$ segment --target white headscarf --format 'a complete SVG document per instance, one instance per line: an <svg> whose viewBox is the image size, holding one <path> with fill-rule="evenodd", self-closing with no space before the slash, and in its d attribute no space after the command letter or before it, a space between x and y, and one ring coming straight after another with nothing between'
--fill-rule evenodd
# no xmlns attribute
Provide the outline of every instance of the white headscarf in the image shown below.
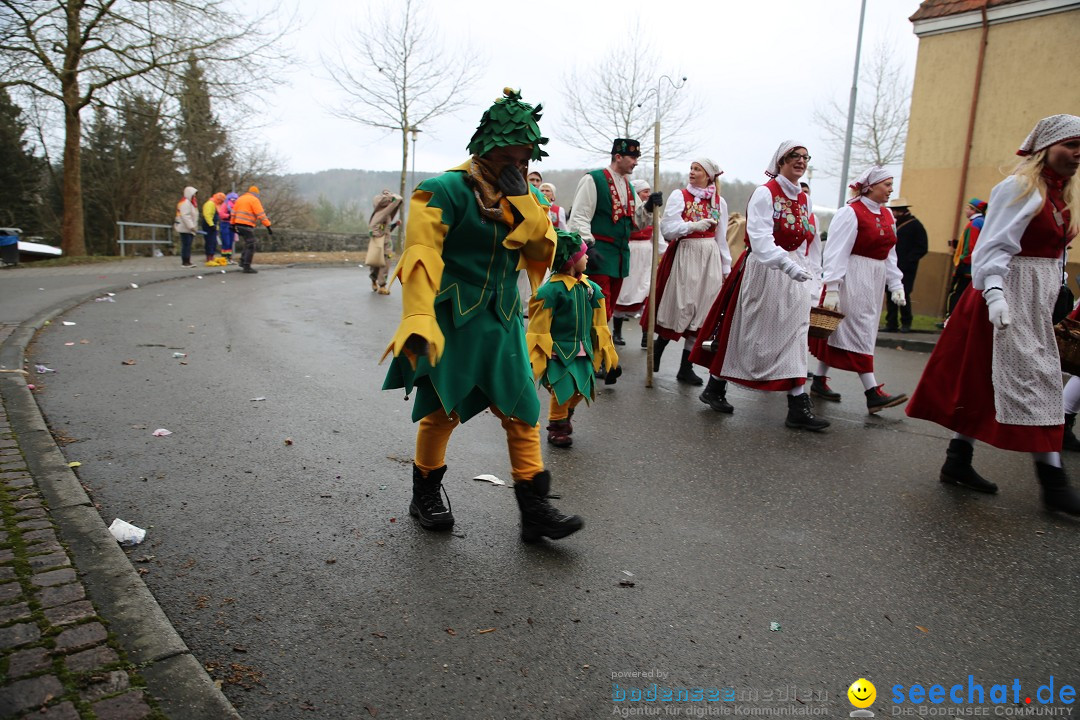
<svg viewBox="0 0 1080 720"><path fill-rule="evenodd" d="M1033 154L1060 142L1080 137L1080 117L1067 114L1059 114L1044 118L1038 122L1025 140L1016 154L1022 156L1027 156Z"/></svg>
<svg viewBox="0 0 1080 720"><path fill-rule="evenodd" d="M553 195L557 195L557 191L555 185L549 182L544 182L537 188L542 191L544 187L549 187L551 190Z"/></svg>
<svg viewBox="0 0 1080 720"><path fill-rule="evenodd" d="M780 166L785 156L794 149L800 147L806 147L806 144L793 140L785 140L779 146L772 159L770 166L765 170L765 174L771 178L775 178L779 173Z"/></svg>
<svg viewBox="0 0 1080 720"><path fill-rule="evenodd" d="M880 166L875 165L864 171L849 187L856 192L858 196L864 195L871 186L894 177L893 173Z"/></svg>
<svg viewBox="0 0 1080 720"><path fill-rule="evenodd" d="M706 157L697 157L691 162L695 162L701 166L706 172L708 174L710 183L711 183L720 175L724 172L716 162Z"/></svg>
<svg viewBox="0 0 1080 720"><path fill-rule="evenodd" d="M651 184L648 179L643 178L630 180L635 192L638 192L642 190L651 190Z"/></svg>

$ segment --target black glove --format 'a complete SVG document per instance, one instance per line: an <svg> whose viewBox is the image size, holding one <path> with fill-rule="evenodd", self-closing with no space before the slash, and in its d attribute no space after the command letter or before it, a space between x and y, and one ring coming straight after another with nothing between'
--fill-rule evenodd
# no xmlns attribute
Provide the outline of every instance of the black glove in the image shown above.
<svg viewBox="0 0 1080 720"><path fill-rule="evenodd" d="M655 208L663 205L663 196L662 192L655 192L650 194L644 205L645 210L650 212Z"/></svg>
<svg viewBox="0 0 1080 720"><path fill-rule="evenodd" d="M508 196L519 196L528 194L528 184L518 168L512 164L505 165L499 176L499 188Z"/></svg>
<svg viewBox="0 0 1080 720"><path fill-rule="evenodd" d="M268 235L272 236L273 234L273 232L272 227L268 226L267 226L266 230L267 230Z"/></svg>
<svg viewBox="0 0 1080 720"><path fill-rule="evenodd" d="M416 334L412 334L406 339L404 348L418 357L427 357L429 349L429 343L421 336Z"/></svg>

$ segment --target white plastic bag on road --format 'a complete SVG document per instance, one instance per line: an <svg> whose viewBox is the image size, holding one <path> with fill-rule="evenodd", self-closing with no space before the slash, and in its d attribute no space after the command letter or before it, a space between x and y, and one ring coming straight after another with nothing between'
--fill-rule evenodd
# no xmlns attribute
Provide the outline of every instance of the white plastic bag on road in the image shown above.
<svg viewBox="0 0 1080 720"><path fill-rule="evenodd" d="M140 528L118 518L116 518L110 526L109 531L120 544L125 545L135 545L141 543L145 538L146 534L146 530Z"/></svg>

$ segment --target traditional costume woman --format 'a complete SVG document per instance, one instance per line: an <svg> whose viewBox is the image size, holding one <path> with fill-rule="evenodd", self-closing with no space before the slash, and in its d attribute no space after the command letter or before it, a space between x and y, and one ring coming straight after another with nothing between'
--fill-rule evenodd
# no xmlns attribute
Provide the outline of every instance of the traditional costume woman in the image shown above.
<svg viewBox="0 0 1080 720"><path fill-rule="evenodd" d="M726 239L728 216L727 203L719 194L715 181L723 171L712 159L701 157L692 162L688 185L679 192L670 193L661 221L661 232L669 244L665 252L657 275L655 331L658 337L654 349L654 371L659 371L662 352L670 341L684 340L684 348L677 378L680 382L700 386L704 382L693 370L689 357L698 333L731 268L731 259ZM647 318L643 318L643 327L647 327Z"/></svg>
<svg viewBox="0 0 1080 720"><path fill-rule="evenodd" d="M1016 154L1024 157L1012 174L992 189L985 225L972 255L972 284L961 297L930 358L906 411L909 416L930 420L954 431L939 480L990 494L998 488L972 468L973 440L981 440L999 448L1032 453L1046 508L1080 515L1080 495L1069 486L1061 462L1063 411L1060 361L1051 317L1063 280L1063 252L1080 225L1080 190L1074 177L1080 162L1080 116L1058 115L1040 120Z"/></svg>
<svg viewBox="0 0 1080 720"><path fill-rule="evenodd" d="M754 191L747 208L747 248L732 271L703 326L691 356L692 362L709 368L711 378L700 399L719 412L733 412L726 398L726 381L732 381L753 389L788 392L787 427L819 431L829 426L829 422L814 416L810 397L805 392L809 316L812 300L805 283L812 277L806 246L816 239L810 220L811 208L809 199L798 184L810 158L803 144L792 140L781 143L764 173L772 179Z"/></svg>
<svg viewBox="0 0 1080 720"><path fill-rule="evenodd" d="M907 401L907 394L891 395L884 392L874 376L874 353L883 303L882 288L887 286L895 305L906 305L901 273L897 265L895 221L891 211L884 206L892 190L892 173L877 165L866 170L851 186L853 198L835 216L830 226L829 239L823 254L825 294L822 304L826 309L843 311L845 317L829 338L809 338L810 352L820 361L811 386L811 395L839 403L841 396L827 386L829 367L857 372L863 384L868 411L872 414Z"/></svg>
<svg viewBox="0 0 1080 720"><path fill-rule="evenodd" d="M622 335L622 328L626 319L641 317L647 300L651 284L653 258L652 251L653 225L649 224L633 230L630 235L629 244L630 252L629 275L624 280L614 307L613 324L613 343L618 346L626 345ZM632 181L633 191L644 204L651 193L651 183L646 179L636 179ZM667 244L661 236L659 248L660 254L666 250ZM641 347L646 348L647 337L643 331Z"/></svg>

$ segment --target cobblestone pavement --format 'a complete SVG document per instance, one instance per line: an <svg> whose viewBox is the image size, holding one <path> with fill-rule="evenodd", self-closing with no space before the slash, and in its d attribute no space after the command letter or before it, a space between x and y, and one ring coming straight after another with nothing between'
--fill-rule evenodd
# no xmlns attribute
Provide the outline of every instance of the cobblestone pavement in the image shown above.
<svg viewBox="0 0 1080 720"><path fill-rule="evenodd" d="M0 718L98 719L233 718L239 717L176 633L123 552L119 549L50 436L26 384L24 351L35 330L56 313L109 291L164 280L196 276L199 272L180 268L174 258L145 258L125 261L65 267L11 267L0 273L0 463Z"/></svg>
<svg viewBox="0 0 1080 720"><path fill-rule="evenodd" d="M106 624L89 600L68 553L57 536L57 529L35 484L5 411L0 417L0 718L30 717L57 720L88 718L130 720L163 716L154 709L142 689L143 682L111 638ZM13 326L1 326L0 343L12 333Z"/></svg>

